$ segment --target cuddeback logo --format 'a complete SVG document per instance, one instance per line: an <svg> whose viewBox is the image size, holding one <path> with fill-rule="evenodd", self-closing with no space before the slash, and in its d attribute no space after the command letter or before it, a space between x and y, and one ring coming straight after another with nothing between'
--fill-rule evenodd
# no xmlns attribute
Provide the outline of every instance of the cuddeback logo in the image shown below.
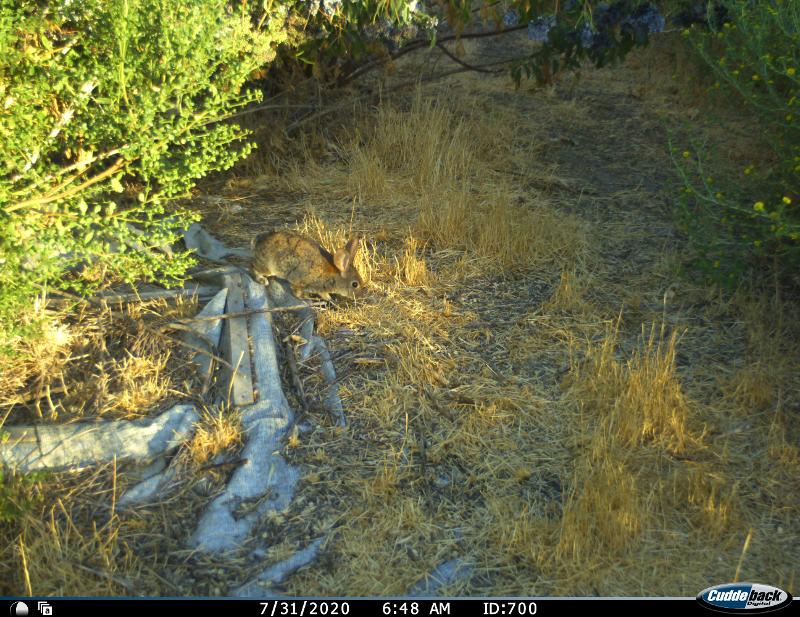
<svg viewBox="0 0 800 617"><path fill-rule="evenodd" d="M698 594L697 599L700 603L707 608L718 611L731 613L742 612L757 613L778 610L788 605L792 600L791 594L773 586L751 583L732 583L708 588Z"/></svg>

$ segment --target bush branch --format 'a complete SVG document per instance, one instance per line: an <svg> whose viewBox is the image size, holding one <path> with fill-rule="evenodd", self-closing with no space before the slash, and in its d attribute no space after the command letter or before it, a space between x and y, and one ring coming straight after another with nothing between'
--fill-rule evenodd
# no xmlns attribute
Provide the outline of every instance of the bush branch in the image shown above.
<svg viewBox="0 0 800 617"><path fill-rule="evenodd" d="M109 177L121 169L125 162L124 158L120 158L110 167L104 171L92 177L80 184L58 194L38 197L19 202L6 208L5 211L9 213L31 206L36 206L61 200L66 199Z"/></svg>

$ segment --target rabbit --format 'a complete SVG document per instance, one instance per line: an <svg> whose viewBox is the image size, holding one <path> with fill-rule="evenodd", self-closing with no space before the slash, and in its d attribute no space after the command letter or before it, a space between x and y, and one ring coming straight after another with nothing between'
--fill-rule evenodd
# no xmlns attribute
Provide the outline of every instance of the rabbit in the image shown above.
<svg viewBox="0 0 800 617"><path fill-rule="evenodd" d="M263 284L271 275L288 281L295 295L306 297L310 294L319 296L325 300L330 301L333 294L352 298L363 291L363 280L353 264L359 245L359 238L351 238L344 248L340 248L332 255L316 242L298 233L286 230L278 230L257 235L253 241L252 271Z"/></svg>

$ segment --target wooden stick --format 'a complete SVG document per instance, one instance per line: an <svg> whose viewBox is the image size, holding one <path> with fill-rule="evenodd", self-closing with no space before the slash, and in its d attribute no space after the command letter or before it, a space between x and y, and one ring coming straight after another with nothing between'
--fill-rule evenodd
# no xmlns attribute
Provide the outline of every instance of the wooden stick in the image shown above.
<svg viewBox="0 0 800 617"><path fill-rule="evenodd" d="M164 298L202 296L214 295L218 291L218 287L197 284L191 287L184 287L176 289L153 290L137 292L139 291L120 293L99 294L88 298L91 303L98 303L101 301L112 302L116 301L123 302L139 302L153 299Z"/></svg>
<svg viewBox="0 0 800 617"><path fill-rule="evenodd" d="M0 406L12 406L20 404L26 404L39 399L43 398L48 395L43 391L40 390L36 393L30 393L16 400L4 402L0 403ZM58 386L49 390L49 394L57 394L65 392L66 388L61 386Z"/></svg>
<svg viewBox="0 0 800 617"><path fill-rule="evenodd" d="M233 404L239 408L254 403L253 381L251 369L250 345L247 318L242 316L229 319L224 324L222 332L221 350L232 362L237 362L237 368L231 374L223 370L224 378L230 380L229 393L232 393ZM228 289L227 300L227 306L234 313L244 313L244 289L241 274L224 275L225 285Z"/></svg>
<svg viewBox="0 0 800 617"><path fill-rule="evenodd" d="M340 110L345 107L351 105L354 101L367 99L375 97L377 93L371 92L362 96L349 99L339 104L312 114L307 115L300 118L288 126L285 130L287 134L292 132L304 124ZM470 70L476 70L476 67L466 68L463 67L436 74L418 78L406 81L381 91L380 94L386 94L425 82L432 81ZM500 61L487 63L479 66L479 68L509 63L518 59L516 57Z"/></svg>
<svg viewBox="0 0 800 617"><path fill-rule="evenodd" d="M154 334L167 340L171 341L198 353L209 356L213 360L222 364L234 371L235 367L223 358L203 349L166 335L160 331L150 328L147 329Z"/></svg>
<svg viewBox="0 0 800 617"><path fill-rule="evenodd" d="M71 565L95 575L100 578L105 578L119 585L133 594L137 592L135 585L131 582L103 571L95 569L74 561L70 561Z"/></svg>

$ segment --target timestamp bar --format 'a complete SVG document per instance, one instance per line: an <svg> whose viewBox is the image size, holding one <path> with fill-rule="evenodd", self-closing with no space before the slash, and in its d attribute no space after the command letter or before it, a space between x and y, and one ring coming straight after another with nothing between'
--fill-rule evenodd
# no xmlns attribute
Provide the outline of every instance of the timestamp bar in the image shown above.
<svg viewBox="0 0 800 617"><path fill-rule="evenodd" d="M289 598L285 597L257 599L191 598L82 598L52 597L14 598L6 597L6 610L11 610L11 616L44 617L90 617L96 615L106 617L124 617L129 613L138 617L155 617L160 615L201 617L206 614L229 617L469 617L476 615L486 617L528 617L558 615L584 610L612 611L616 614L636 614L665 608L670 611L680 611L681 617L696 614L710 616L709 612L693 598L470 598L401 598ZM797 600L792 605L774 614L797 611ZM21 612L20 602L26 605L27 612Z"/></svg>
<svg viewBox="0 0 800 617"><path fill-rule="evenodd" d="M325 617L329 616L358 617L455 617L477 615L487 617L531 617L541 615L554 615L573 610L595 608L614 611L623 614L629 611L638 615L645 609L653 610L656 603L666 604L666 608L681 611L682 616L697 614L708 615L707 611L693 598L467 598L397 598L393 599L343 599L331 600L313 599L306 600L292 599L266 600L260 602L261 610L258 617ZM579 603L570 607L571 603Z"/></svg>

